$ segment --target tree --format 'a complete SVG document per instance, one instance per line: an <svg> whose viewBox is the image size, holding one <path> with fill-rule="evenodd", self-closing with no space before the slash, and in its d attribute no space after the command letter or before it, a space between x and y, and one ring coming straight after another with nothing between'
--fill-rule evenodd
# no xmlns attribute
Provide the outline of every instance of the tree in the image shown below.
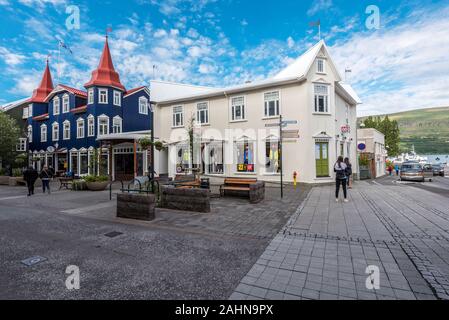
<svg viewBox="0 0 449 320"><path fill-rule="evenodd" d="M4 161L11 163L15 160L16 154L16 145L18 144L20 136L20 130L15 120L8 115L1 111L0 112L0 158Z"/></svg>
<svg viewBox="0 0 449 320"><path fill-rule="evenodd" d="M400 151L399 149L400 137L400 131L398 123L396 120L391 121L387 114L383 119L381 117L377 117L373 118L372 116L368 117L364 122L365 128L372 128L376 129L385 135L385 144L389 155L398 155Z"/></svg>

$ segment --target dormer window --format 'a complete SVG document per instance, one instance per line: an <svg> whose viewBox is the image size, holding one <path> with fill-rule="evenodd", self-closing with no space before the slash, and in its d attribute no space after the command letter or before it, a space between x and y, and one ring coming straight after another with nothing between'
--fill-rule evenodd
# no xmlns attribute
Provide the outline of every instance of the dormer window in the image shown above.
<svg viewBox="0 0 449 320"><path fill-rule="evenodd" d="M88 91L88 104L93 104L94 102L94 90L93 88L89 88Z"/></svg>
<svg viewBox="0 0 449 320"><path fill-rule="evenodd" d="M114 90L114 97L113 102L114 106L121 106L121 92L119 91Z"/></svg>
<svg viewBox="0 0 449 320"><path fill-rule="evenodd" d="M66 113L68 113L70 111L69 102L69 97L66 93L63 97L63 111L61 112Z"/></svg>
<svg viewBox="0 0 449 320"><path fill-rule="evenodd" d="M55 97L53 101L53 114L55 115L59 115L60 113L60 102L59 97Z"/></svg>
<svg viewBox="0 0 449 320"><path fill-rule="evenodd" d="M107 104L108 102L108 89L99 89L99 104Z"/></svg>
<svg viewBox="0 0 449 320"><path fill-rule="evenodd" d="M322 74L326 73L325 64L325 60L323 59L317 59L317 73L322 73Z"/></svg>

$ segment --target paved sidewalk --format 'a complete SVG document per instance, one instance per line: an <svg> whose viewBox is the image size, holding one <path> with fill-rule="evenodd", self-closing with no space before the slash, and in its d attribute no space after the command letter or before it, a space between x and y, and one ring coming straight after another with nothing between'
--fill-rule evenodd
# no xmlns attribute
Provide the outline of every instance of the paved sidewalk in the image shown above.
<svg viewBox="0 0 449 320"><path fill-rule="evenodd" d="M243 279L229 299L320 299L324 300L343 299L365 299L369 300L384 299L449 299L449 199L442 196L408 186L381 186L373 183L359 182L350 193L350 203L335 203L332 186L313 188L304 204L271 243L247 275ZM380 290L370 290L366 289L366 268L373 265L380 268Z"/></svg>

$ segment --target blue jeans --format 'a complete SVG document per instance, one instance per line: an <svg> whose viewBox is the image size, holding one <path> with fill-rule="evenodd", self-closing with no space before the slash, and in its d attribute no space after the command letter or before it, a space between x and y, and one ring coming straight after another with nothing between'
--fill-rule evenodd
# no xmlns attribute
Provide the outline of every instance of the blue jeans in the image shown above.
<svg viewBox="0 0 449 320"><path fill-rule="evenodd" d="M50 192L50 180L46 179L45 179L43 180L42 181L43 193L47 192L46 191L47 189L49 194Z"/></svg>

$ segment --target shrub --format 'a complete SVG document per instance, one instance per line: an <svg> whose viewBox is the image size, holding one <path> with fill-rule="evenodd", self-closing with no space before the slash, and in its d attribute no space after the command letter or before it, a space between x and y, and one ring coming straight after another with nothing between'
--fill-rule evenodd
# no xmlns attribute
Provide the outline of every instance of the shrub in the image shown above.
<svg viewBox="0 0 449 320"><path fill-rule="evenodd" d="M20 177L24 174L23 173L21 169L13 169L13 177Z"/></svg>
<svg viewBox="0 0 449 320"><path fill-rule="evenodd" d="M84 177L84 179L83 180L89 183L92 182L105 182L109 181L109 176L103 176L105 175L96 176L91 175Z"/></svg>

